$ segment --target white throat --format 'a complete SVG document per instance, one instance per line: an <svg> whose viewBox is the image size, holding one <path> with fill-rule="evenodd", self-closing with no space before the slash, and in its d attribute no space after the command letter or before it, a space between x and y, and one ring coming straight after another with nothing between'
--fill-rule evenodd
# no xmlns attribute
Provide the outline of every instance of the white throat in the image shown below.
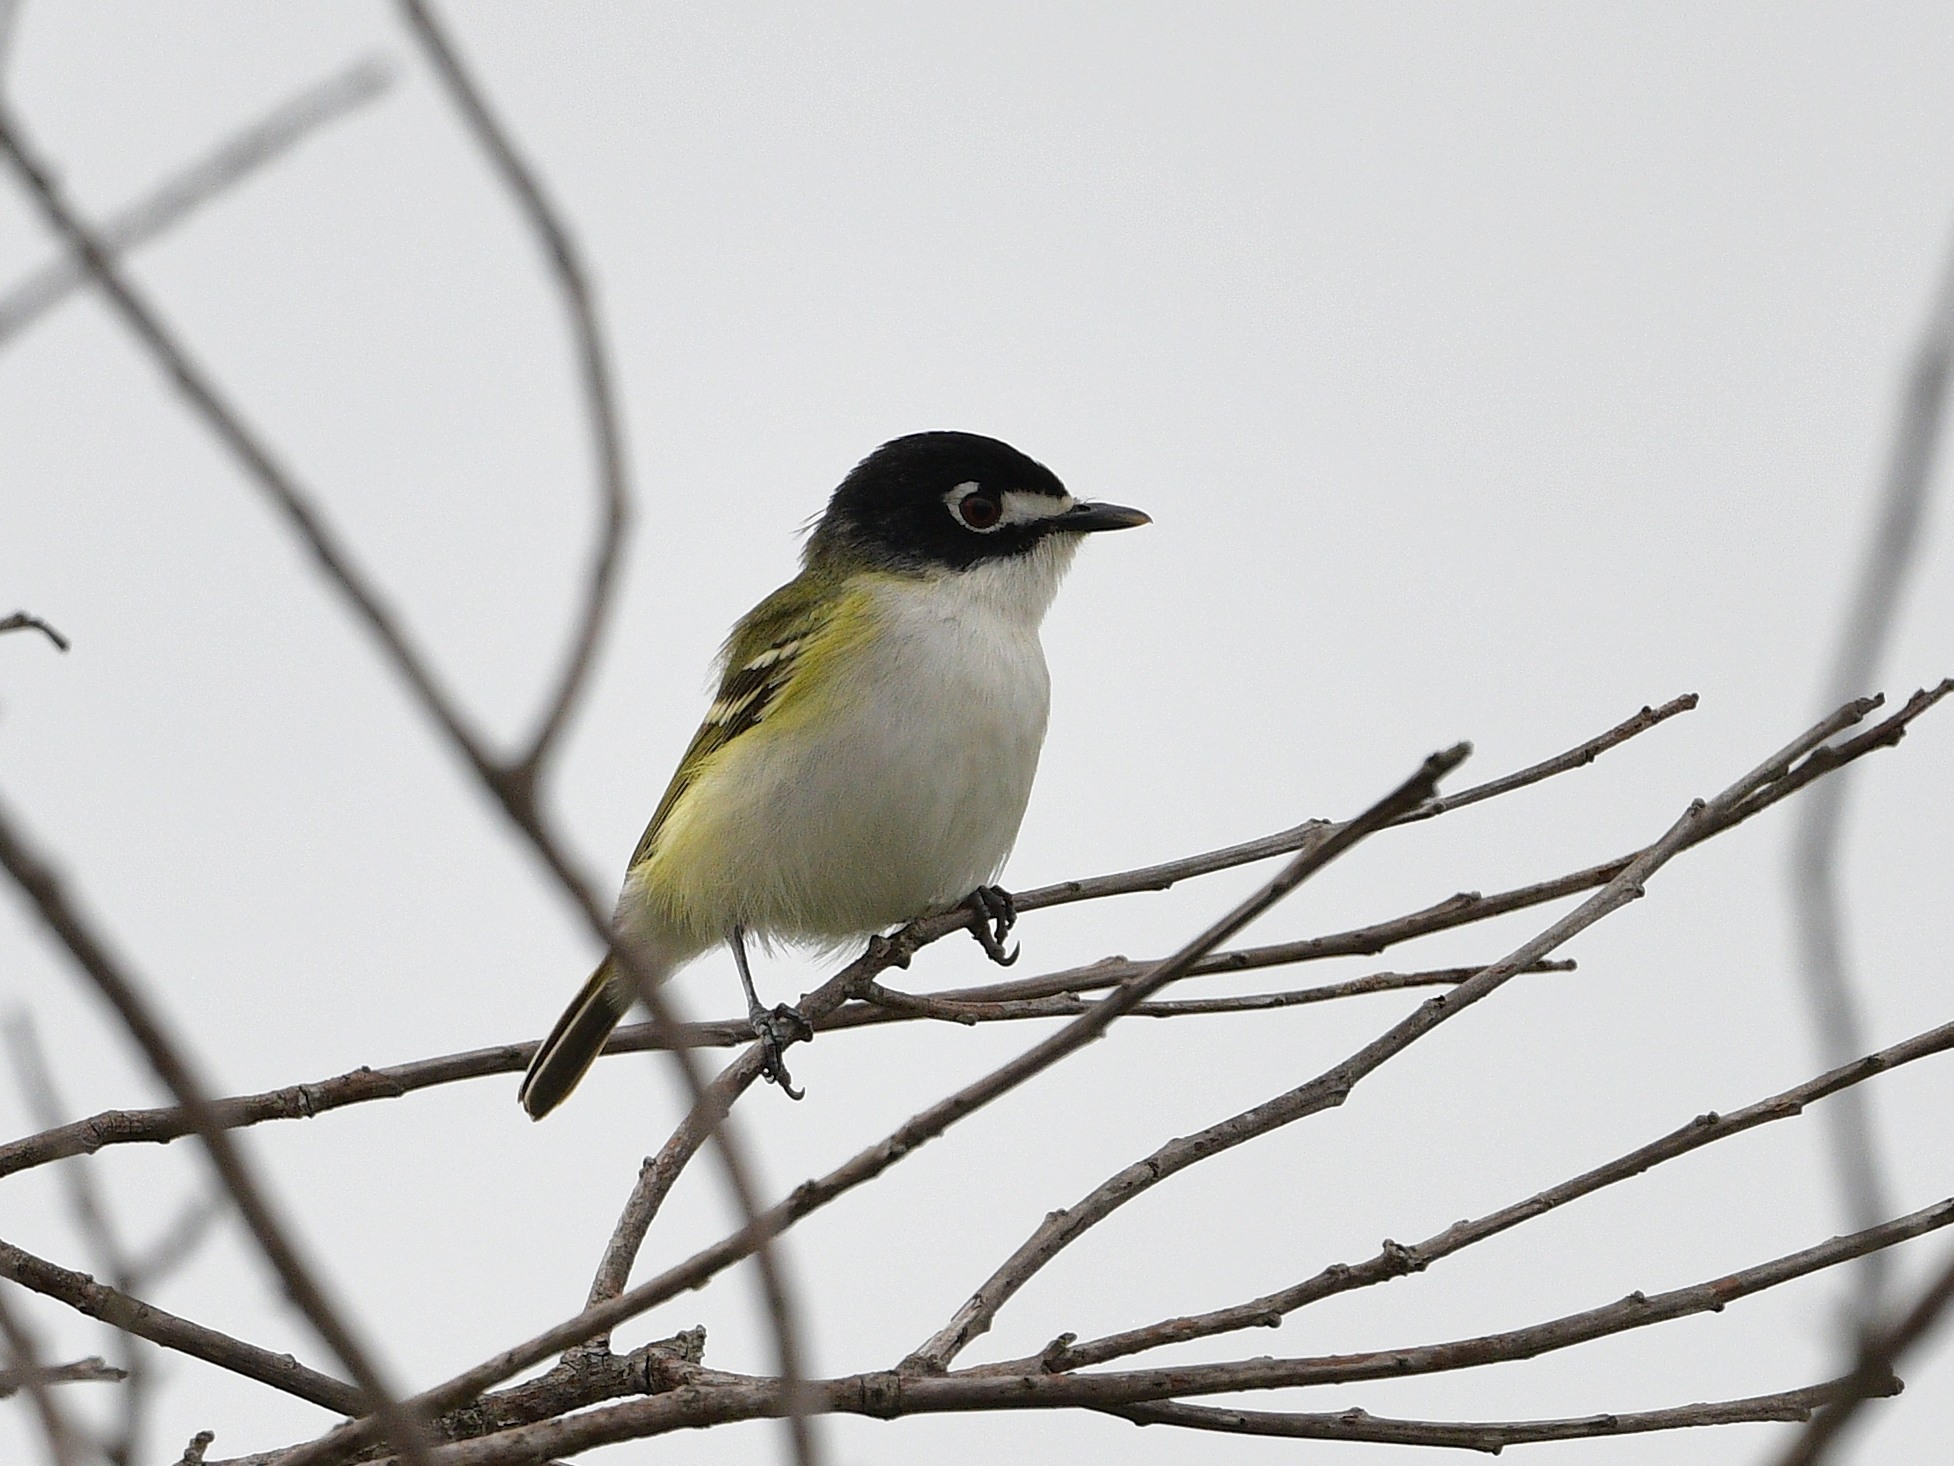
<svg viewBox="0 0 1954 1466"><path fill-rule="evenodd" d="M1083 536L1075 533L1049 534L1027 553L984 562L933 579L928 594L929 601L947 614L1035 633L1048 611Z"/></svg>

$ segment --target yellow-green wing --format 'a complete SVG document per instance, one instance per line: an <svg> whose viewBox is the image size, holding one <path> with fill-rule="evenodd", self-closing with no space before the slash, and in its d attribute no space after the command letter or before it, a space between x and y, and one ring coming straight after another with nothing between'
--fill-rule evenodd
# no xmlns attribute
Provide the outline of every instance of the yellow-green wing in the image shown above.
<svg viewBox="0 0 1954 1466"><path fill-rule="evenodd" d="M802 652L827 626L832 617L831 600L824 596L825 583L804 573L766 598L736 625L721 652L722 675L713 704L691 742L630 860L633 868L650 856L668 814L715 754L733 740L758 725L785 692L802 662Z"/></svg>

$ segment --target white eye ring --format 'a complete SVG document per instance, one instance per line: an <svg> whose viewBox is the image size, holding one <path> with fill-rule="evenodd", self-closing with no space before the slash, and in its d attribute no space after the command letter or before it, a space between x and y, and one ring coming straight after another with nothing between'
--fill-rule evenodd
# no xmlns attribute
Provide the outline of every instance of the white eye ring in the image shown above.
<svg viewBox="0 0 1954 1466"><path fill-rule="evenodd" d="M980 484L973 480L958 485L945 495L946 505L961 527L979 533L995 533L1006 522L1003 504L997 496L985 492Z"/></svg>

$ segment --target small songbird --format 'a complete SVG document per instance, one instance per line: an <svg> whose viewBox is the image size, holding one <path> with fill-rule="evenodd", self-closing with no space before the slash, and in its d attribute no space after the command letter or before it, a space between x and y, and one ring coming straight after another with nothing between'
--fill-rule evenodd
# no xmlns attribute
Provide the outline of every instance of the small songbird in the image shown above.
<svg viewBox="0 0 1954 1466"><path fill-rule="evenodd" d="M997 439L959 432L923 432L882 445L844 478L805 545L801 572L738 622L722 649L718 692L630 859L613 920L647 980L659 981L722 940L731 945L770 1076L795 1097L779 1049L808 1031L796 1010L759 1004L747 965L744 936L832 947L968 902L974 931L996 961L1015 913L995 881L1021 826L1046 729L1050 686L1037 630L1084 534L1150 523L1138 509L1076 500L1047 468ZM631 977L607 956L536 1052L518 1096L529 1116L540 1119L570 1094L637 997Z"/></svg>

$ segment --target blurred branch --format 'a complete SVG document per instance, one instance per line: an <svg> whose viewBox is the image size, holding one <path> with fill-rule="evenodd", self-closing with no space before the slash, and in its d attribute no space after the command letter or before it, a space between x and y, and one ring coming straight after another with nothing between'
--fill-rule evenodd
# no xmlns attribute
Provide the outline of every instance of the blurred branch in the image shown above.
<svg viewBox="0 0 1954 1466"><path fill-rule="evenodd" d="M1818 1466L1831 1452L1840 1435L1867 1401L1890 1393L1882 1384L1902 1359L1940 1326L1954 1300L1954 1256L1950 1256L1939 1272L1931 1278L1905 1313L1886 1328L1870 1331L1862 1340L1852 1374L1845 1380L1841 1397L1818 1415L1779 1460L1779 1466Z"/></svg>
<svg viewBox="0 0 1954 1466"><path fill-rule="evenodd" d="M0 634L19 630L32 629L41 632L59 651L66 652L71 648L68 639L42 619L25 612L17 612L0 619Z"/></svg>
<svg viewBox="0 0 1954 1466"><path fill-rule="evenodd" d="M374 56L359 61L286 100L104 222L96 233L102 249L121 256L159 237L190 214L291 151L299 142L382 96L394 82L393 72L383 60ZM30 274L0 296L0 348L91 281L87 268L68 253Z"/></svg>
<svg viewBox="0 0 1954 1466"><path fill-rule="evenodd" d="M1822 694L1824 706L1865 692L1874 684L1921 535L1934 463L1942 434L1950 372L1954 370L1954 254L1949 254L1906 382L1875 525ZM1839 847L1851 782L1832 780L1804 806L1794 833L1789 876L1805 994L1817 1035L1822 1063L1834 1065L1864 1048L1863 1029L1849 972L1839 880ZM1876 1137L1864 1098L1851 1095L1828 1117L1832 1164L1850 1225L1863 1226L1888 1211ZM1868 1328L1878 1309L1883 1285L1883 1256L1873 1255L1860 1269L1859 1319Z"/></svg>
<svg viewBox="0 0 1954 1466"><path fill-rule="evenodd" d="M556 880L593 935L610 947L656 1023L674 1027L669 1000L644 979L647 969L629 945L615 942L608 909L575 867L536 803L534 766L500 763L437 682L431 665L409 639L398 618L270 449L124 277L93 234L67 205L47 168L33 157L10 114L0 108L0 149L51 228L67 244L134 338L152 355L191 408L284 517L329 583L342 595L457 756L475 773ZM754 1259L777 1326L784 1374L794 1376L797 1349L785 1292L771 1253L763 1246ZM757 1214L756 1195L737 1138L722 1125L713 1134L734 1203L748 1222ZM355 1349L355 1358L340 1357L396 1428L409 1429L409 1423L389 1410L363 1351L343 1332L339 1342ZM687 1051L675 1048L671 1057L695 1103L705 1094L705 1082ZM198 1129L215 1154L233 1154L219 1131L205 1128L209 1112L199 1094ZM422 1455L415 1435L392 1437L418 1461Z"/></svg>
<svg viewBox="0 0 1954 1466"><path fill-rule="evenodd" d="M602 523L587 575L582 613L556 686L527 751L516 760L515 773L533 782L588 679L598 643L614 605L616 577L630 509L614 389L588 275L572 237L533 171L526 165L427 6L419 0L400 0L400 11L464 121L534 232L562 295L576 349L597 474Z"/></svg>
<svg viewBox="0 0 1954 1466"><path fill-rule="evenodd" d="M67 1364L41 1367L31 1377L44 1384L87 1382L118 1383L128 1377L125 1370L109 1365L99 1357L93 1356ZM16 1368L0 1369L0 1399L8 1398L30 1385L30 1374Z"/></svg>
<svg viewBox="0 0 1954 1466"><path fill-rule="evenodd" d="M39 1419L52 1466L83 1466L83 1443L78 1431L54 1397L48 1367L42 1364L38 1341L28 1323L15 1313L4 1292L0 1289L0 1342L4 1342L11 1367L7 1372L28 1396Z"/></svg>
<svg viewBox="0 0 1954 1466"><path fill-rule="evenodd" d="M154 1305L48 1261L0 1240L0 1277L58 1302L121 1331L268 1386L341 1415L358 1413L363 1407L363 1395L355 1386L305 1367L288 1355L255 1346L168 1312Z"/></svg>
<svg viewBox="0 0 1954 1466"><path fill-rule="evenodd" d="M134 1290L136 1274L90 1164L80 1163L63 1169L60 1180L79 1233L96 1266L107 1272L114 1287L126 1292ZM37 1124L47 1128L59 1125L68 1113L30 1016L20 1011L4 1023L5 1040L12 1054L26 1103ZM139 1458L149 1383L142 1350L134 1337L118 1330L114 1336L127 1386L118 1396L121 1405L119 1430L103 1449L114 1466L134 1466Z"/></svg>

